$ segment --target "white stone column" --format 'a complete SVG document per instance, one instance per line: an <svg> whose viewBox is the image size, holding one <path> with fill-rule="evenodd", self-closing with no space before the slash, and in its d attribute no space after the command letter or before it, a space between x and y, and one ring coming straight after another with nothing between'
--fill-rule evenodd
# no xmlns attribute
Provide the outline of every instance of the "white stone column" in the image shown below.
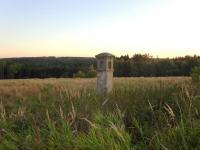
<svg viewBox="0 0 200 150"><path fill-rule="evenodd" d="M96 54L97 64L97 89L99 93L103 94L107 94L112 91L113 85L113 76L114 68L113 70L114 59L114 55L107 53L102 53L97 55Z"/></svg>

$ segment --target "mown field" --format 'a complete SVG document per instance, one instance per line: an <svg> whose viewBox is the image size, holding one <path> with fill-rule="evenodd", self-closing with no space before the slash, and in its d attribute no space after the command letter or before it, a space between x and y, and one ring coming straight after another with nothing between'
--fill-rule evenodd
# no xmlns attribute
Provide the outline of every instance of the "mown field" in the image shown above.
<svg viewBox="0 0 200 150"><path fill-rule="evenodd" d="M0 81L0 150L41 150L45 149L72 150L160 150L181 150L200 149L200 86L197 82L192 84L190 78L175 77L173 78L116 78L114 81L114 88L112 93L105 97L99 95L96 91L96 79L46 79L42 80L38 79L26 80L4 80Z"/></svg>

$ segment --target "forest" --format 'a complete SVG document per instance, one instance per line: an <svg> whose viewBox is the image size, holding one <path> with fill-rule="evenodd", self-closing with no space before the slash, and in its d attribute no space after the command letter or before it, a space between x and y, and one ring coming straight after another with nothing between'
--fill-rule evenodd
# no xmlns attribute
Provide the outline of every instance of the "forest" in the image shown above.
<svg viewBox="0 0 200 150"><path fill-rule="evenodd" d="M85 77L96 77L96 62L95 58L85 57L27 57L25 58L8 58L0 59L0 79L16 79L39 78L62 78ZM133 56L125 55L115 58L114 67L114 77L155 77L178 76L188 76L191 74L191 70L196 66L200 65L200 56L195 55L193 56L188 56L172 58L155 58L148 54L134 54Z"/></svg>

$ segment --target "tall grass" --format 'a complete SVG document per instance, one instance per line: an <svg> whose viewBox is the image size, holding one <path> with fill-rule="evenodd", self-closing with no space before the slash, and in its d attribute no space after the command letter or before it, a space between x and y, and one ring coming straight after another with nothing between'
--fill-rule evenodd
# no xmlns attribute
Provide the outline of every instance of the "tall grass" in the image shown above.
<svg viewBox="0 0 200 150"><path fill-rule="evenodd" d="M98 149L101 150L140 150L147 149L151 150L192 149L200 149L200 91L197 84L193 85L190 78L118 78L113 81L115 85L112 92L108 96L103 97L96 92L96 79L55 79L41 80L37 79L33 80L12 80L0 81L0 149L22 150L35 149L94 150Z"/></svg>

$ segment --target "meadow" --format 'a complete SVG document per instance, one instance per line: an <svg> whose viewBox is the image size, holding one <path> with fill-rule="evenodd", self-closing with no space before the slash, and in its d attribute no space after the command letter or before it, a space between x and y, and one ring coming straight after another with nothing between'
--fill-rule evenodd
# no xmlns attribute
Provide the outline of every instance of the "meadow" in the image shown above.
<svg viewBox="0 0 200 150"><path fill-rule="evenodd" d="M171 77L167 78L114 78L114 90L108 96L101 96L96 91L96 79L38 79L16 80L0 80L0 150L41 150L45 149L56 150L131 150L185 150L200 149L200 87L199 83L192 83L190 77Z"/></svg>

